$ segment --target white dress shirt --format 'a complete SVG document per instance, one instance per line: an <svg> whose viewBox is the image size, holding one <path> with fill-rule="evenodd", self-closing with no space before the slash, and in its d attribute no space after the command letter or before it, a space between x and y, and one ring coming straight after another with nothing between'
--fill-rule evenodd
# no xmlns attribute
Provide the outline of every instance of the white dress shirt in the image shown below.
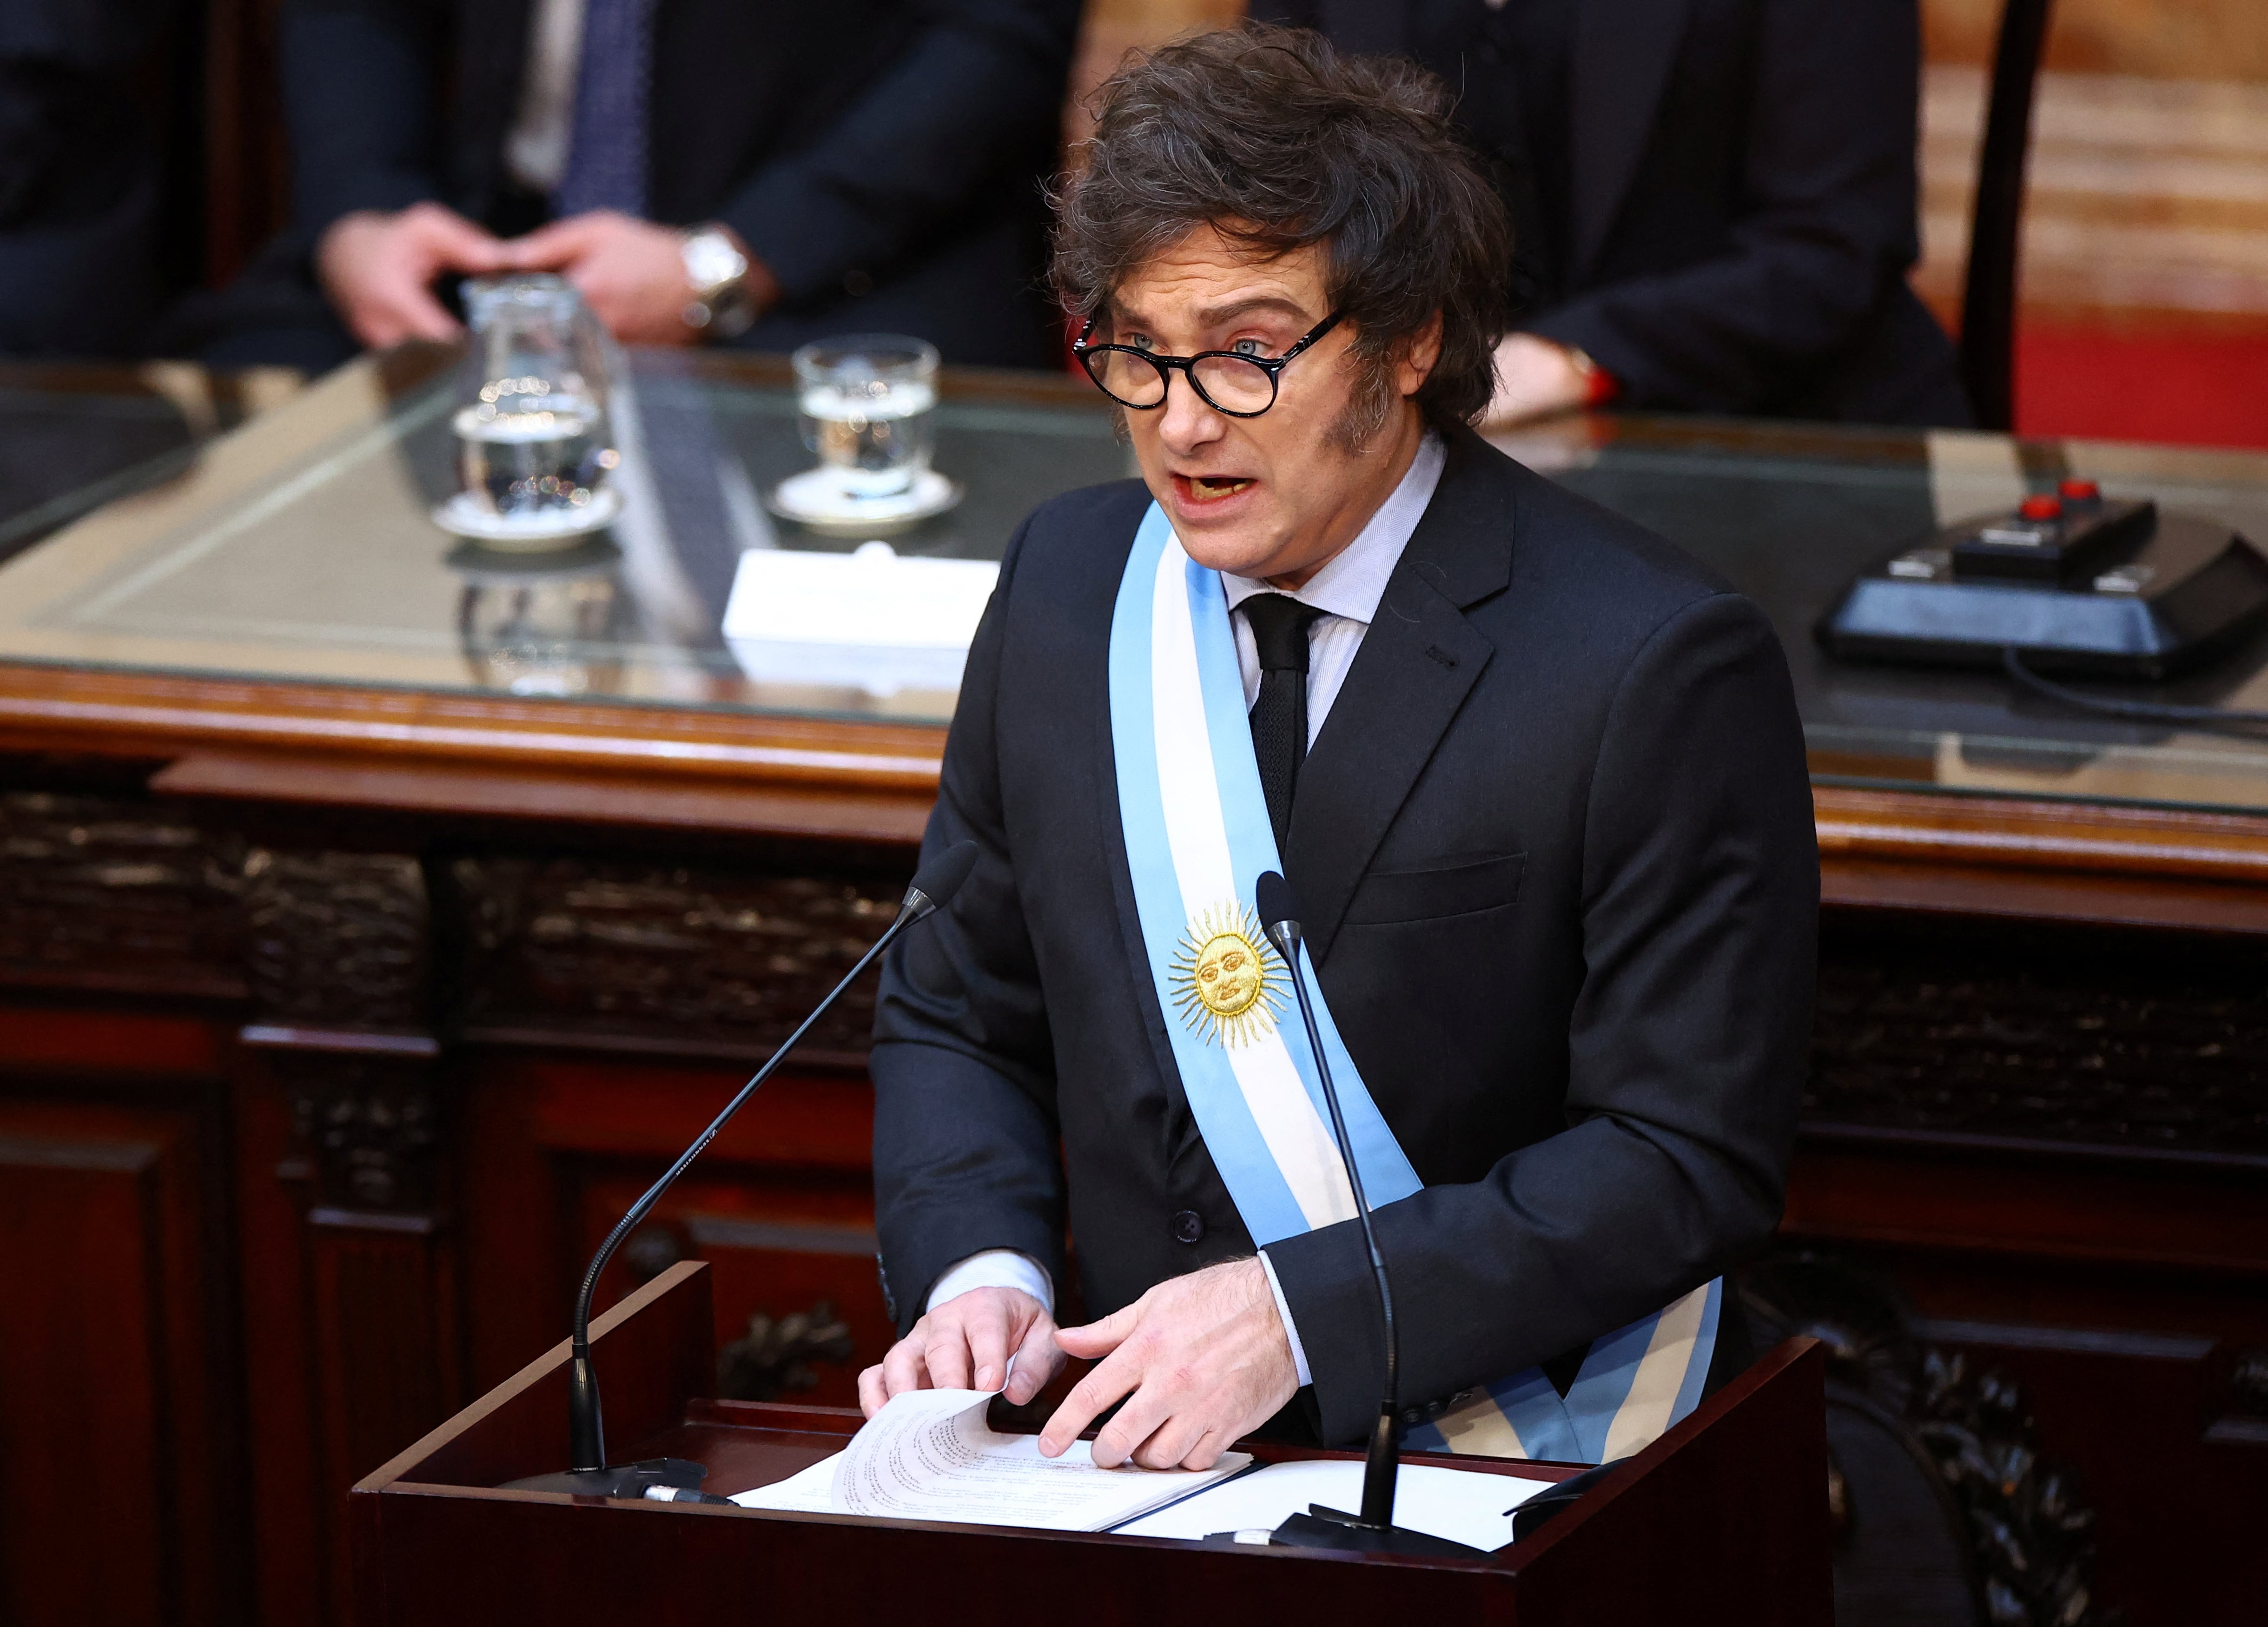
<svg viewBox="0 0 2268 1627"><path fill-rule="evenodd" d="M532 191L547 194L556 189L564 173L571 141L586 0L536 0L530 23L528 50L519 106L504 142L505 167L513 179Z"/></svg>
<svg viewBox="0 0 2268 1627"><path fill-rule="evenodd" d="M1290 597L1324 612L1309 628L1310 661L1307 685L1308 741L1314 743L1356 657L1389 578L1431 500L1446 463L1446 448L1439 436L1428 431L1405 475L1351 542ZM929 1296L925 1310L979 1287L1013 1287L1030 1293L1053 1314L1055 1299L1051 1277L1037 1260L1020 1251L993 1248L966 1256L940 1277ZM1264 581L1221 573L1230 610L1248 709L1256 701L1261 678L1256 640L1246 618L1233 614L1236 606L1255 594L1280 591ZM1303 1387L1313 1381L1303 1346L1265 1249L1259 1255L1293 1355L1298 1382Z"/></svg>

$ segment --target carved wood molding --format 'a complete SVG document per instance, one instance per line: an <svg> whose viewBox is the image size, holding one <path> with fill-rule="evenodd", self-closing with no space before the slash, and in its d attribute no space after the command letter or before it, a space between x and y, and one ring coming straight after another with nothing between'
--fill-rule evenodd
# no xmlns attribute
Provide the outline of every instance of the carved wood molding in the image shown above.
<svg viewBox="0 0 2268 1627"><path fill-rule="evenodd" d="M0 663L0 747L171 759L198 745L320 754L355 753L393 759L608 773L636 772L678 781L714 777L934 791L946 732L936 726L820 720L749 712L547 701L304 682L261 682L157 673L92 671L60 666Z"/></svg>
<svg viewBox="0 0 2268 1627"><path fill-rule="evenodd" d="M737 873L652 865L479 857L456 860L450 874L465 913L468 946L461 1024L471 1031L648 1032L684 1042L718 1037L769 1047L781 1041L880 935L897 911L903 880L851 875ZM806 1042L814 1050L863 1055L873 1022L872 980L848 992Z"/></svg>
<svg viewBox="0 0 2268 1627"><path fill-rule="evenodd" d="M33 791L0 792L0 974L14 983L233 999L247 992L237 959L236 911L244 850L240 840L207 831L168 811L125 799Z"/></svg>
<svg viewBox="0 0 2268 1627"><path fill-rule="evenodd" d="M2197 879L2268 886L2268 817L2205 812L1817 786L1813 794L1822 860L1869 859Z"/></svg>

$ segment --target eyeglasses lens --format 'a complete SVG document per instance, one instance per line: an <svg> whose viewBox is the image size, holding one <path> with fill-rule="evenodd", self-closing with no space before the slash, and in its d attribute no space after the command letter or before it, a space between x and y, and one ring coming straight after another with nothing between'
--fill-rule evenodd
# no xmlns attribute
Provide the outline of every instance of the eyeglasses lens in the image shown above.
<svg viewBox="0 0 2268 1627"><path fill-rule="evenodd" d="M1235 357L1212 355L1197 361L1193 372L1203 392L1216 406L1231 412L1257 412L1264 409L1272 402L1275 384L1268 370Z"/></svg>
<svg viewBox="0 0 2268 1627"><path fill-rule="evenodd" d="M1214 355L1198 360L1192 370L1202 394L1216 407L1234 413L1259 413L1273 403L1275 383L1266 368L1238 357ZM1139 409L1153 408L1164 401L1167 387L1164 372L1139 354L1119 349L1099 349L1083 357L1091 376L1104 391L1126 406Z"/></svg>
<svg viewBox="0 0 2268 1627"><path fill-rule="evenodd" d="M1096 383L1108 394L1126 406L1139 408L1153 407L1163 400L1167 383L1160 371L1138 356L1122 350L1104 350L1088 355L1083 359Z"/></svg>

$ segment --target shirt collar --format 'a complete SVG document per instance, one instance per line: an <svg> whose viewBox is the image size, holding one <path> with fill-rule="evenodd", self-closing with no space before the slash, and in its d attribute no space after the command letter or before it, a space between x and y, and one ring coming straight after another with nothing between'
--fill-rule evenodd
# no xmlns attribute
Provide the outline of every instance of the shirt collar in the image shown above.
<svg viewBox="0 0 2268 1627"><path fill-rule="evenodd" d="M1367 624L1373 620L1388 581L1432 498L1446 464L1446 447L1440 437L1429 429L1404 476L1353 541L1290 597L1331 615ZM1221 578L1230 609L1256 593L1280 592L1262 580L1223 572Z"/></svg>

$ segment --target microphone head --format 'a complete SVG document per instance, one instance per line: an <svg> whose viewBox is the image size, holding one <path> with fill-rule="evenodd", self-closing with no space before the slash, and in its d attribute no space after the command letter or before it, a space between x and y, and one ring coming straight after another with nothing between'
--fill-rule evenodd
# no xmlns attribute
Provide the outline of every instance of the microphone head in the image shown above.
<svg viewBox="0 0 2268 1627"><path fill-rule="evenodd" d="M1295 933L1300 930L1299 906L1290 883L1278 872L1270 871L1262 874L1256 883L1256 903L1263 931L1272 939L1279 926L1288 924Z"/></svg>
<svg viewBox="0 0 2268 1627"><path fill-rule="evenodd" d="M917 894L925 900L932 908L945 908L971 874L980 852L976 842L964 839L930 858L917 871L909 886L905 903L913 906Z"/></svg>

